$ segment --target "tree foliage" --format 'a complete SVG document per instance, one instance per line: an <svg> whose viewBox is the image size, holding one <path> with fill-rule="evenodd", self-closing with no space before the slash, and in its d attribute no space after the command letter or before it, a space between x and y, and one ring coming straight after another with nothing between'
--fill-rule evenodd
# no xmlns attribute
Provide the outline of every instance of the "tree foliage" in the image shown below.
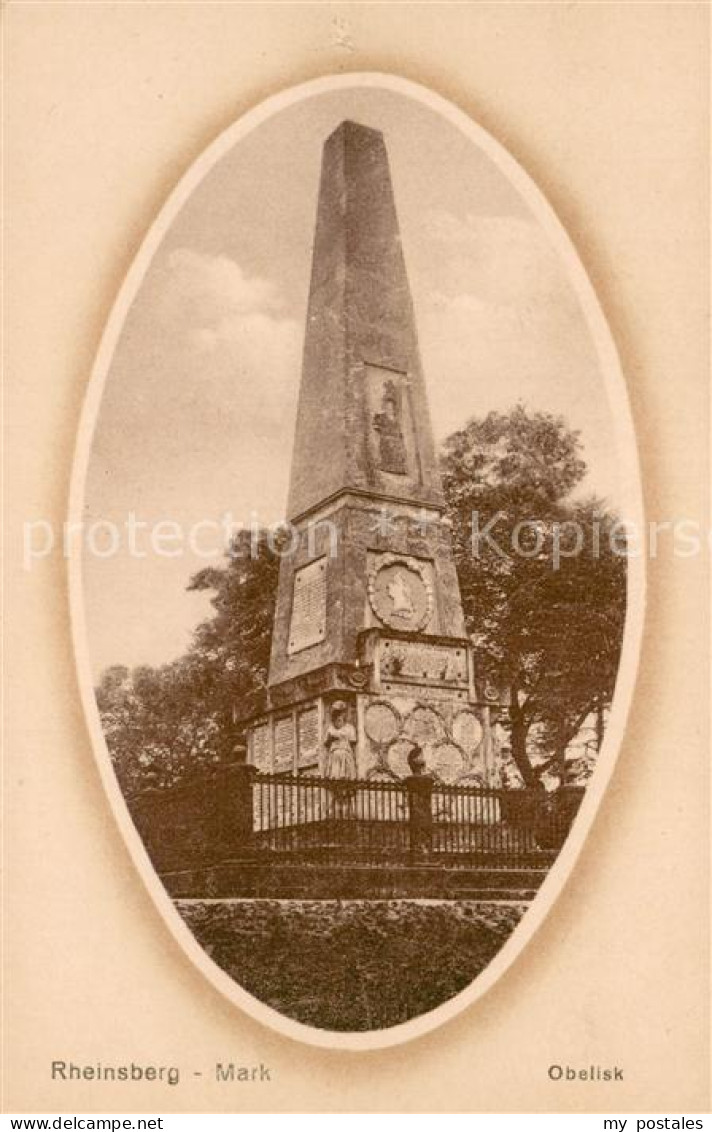
<svg viewBox="0 0 712 1132"><path fill-rule="evenodd" d="M476 646L481 669L504 693L509 702L508 725L512 759L525 786L538 787L546 773L564 778L566 750L590 715L601 719L611 702L617 673L625 615L626 569L623 543L616 516L595 499L579 501L572 494L586 474L578 435L560 418L544 413L530 413L520 404L508 413L492 412L482 420L476 418L446 441L443 463L444 485L453 527L454 548L467 626Z"/></svg>
<svg viewBox="0 0 712 1132"><path fill-rule="evenodd" d="M228 755L235 738L232 722L233 707L266 685L279 559L265 533L241 532L231 545L225 567L201 569L190 581L189 590L212 592L213 615L198 626L186 656L157 668L113 666L103 673L96 695L106 740L122 790L130 795L145 787L171 785L205 764L219 761Z"/></svg>

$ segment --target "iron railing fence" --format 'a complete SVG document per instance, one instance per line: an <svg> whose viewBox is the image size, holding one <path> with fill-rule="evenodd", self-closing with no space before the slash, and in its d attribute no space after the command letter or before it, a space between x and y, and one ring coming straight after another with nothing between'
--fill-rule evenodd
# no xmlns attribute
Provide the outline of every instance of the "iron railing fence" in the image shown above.
<svg viewBox="0 0 712 1132"><path fill-rule="evenodd" d="M257 847L285 853L297 853L310 859L325 860L335 856L374 859L383 859L408 851L409 810L407 790L402 784L384 781L333 779L284 773L256 775L253 781L253 844Z"/></svg>
<svg viewBox="0 0 712 1132"><path fill-rule="evenodd" d="M547 861L563 842L570 823L554 808L548 795L534 796L526 791L488 788L472 785L449 785L426 778L413 778L400 782L377 779L334 779L289 773L255 775L252 780L253 848L272 855L324 862L355 861L367 863L393 863L415 859L424 864L446 863L452 865L493 864L516 867L537 866Z"/></svg>

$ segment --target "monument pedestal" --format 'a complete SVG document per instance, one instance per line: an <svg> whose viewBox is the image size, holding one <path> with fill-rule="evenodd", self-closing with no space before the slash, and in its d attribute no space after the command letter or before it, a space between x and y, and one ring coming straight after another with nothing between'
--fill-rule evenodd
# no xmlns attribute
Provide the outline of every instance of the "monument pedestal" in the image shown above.
<svg viewBox="0 0 712 1132"><path fill-rule="evenodd" d="M476 686L471 645L465 638L402 634L373 627L359 635L357 661L352 664L332 664L268 689L263 710L248 725L249 761L261 771L327 774L325 739L334 702L346 703L347 719L356 729L356 769L358 778L383 777L400 781L410 774L408 755L416 744L423 750L427 772L445 783L467 782L495 786L496 743L493 733L497 705L488 702Z"/></svg>

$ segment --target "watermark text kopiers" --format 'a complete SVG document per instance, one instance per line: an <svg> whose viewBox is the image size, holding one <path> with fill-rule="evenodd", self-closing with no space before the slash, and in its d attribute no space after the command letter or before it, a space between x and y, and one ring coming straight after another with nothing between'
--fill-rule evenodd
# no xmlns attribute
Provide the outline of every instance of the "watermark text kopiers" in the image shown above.
<svg viewBox="0 0 712 1132"><path fill-rule="evenodd" d="M339 528L323 516L298 525L286 520L263 524L254 510L247 524L237 520L231 512L185 524L169 516L150 521L130 511L123 520L66 521L58 528L46 518L26 520L22 526L23 568L27 571L58 554L67 559L83 553L99 560L119 557L217 560L224 556L257 558L265 544L277 557L290 557L305 548L308 556L325 554L334 559L339 555ZM652 520L643 526L620 518L613 523L595 520L585 523L572 519L552 521L531 517L510 525L503 511L485 517L475 510L471 514L469 549L474 561L494 556L507 562L519 558L540 559L557 572L566 561L586 554L596 559L608 553L625 559L644 555L653 560L663 553L678 558L693 558L709 549L711 536L698 521L685 517L665 521ZM381 510L391 524L396 522L433 523L432 517L392 516L386 507Z"/></svg>

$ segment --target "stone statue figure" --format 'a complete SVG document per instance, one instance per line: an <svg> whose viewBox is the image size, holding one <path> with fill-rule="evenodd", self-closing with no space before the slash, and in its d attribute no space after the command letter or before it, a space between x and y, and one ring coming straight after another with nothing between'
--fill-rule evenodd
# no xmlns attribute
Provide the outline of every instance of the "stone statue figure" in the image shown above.
<svg viewBox="0 0 712 1132"><path fill-rule="evenodd" d="M396 570L387 585L387 592L389 597L393 603L392 615L399 615L409 617L413 616L415 611L410 590L408 586L404 575L401 570Z"/></svg>
<svg viewBox="0 0 712 1132"><path fill-rule="evenodd" d="M379 459L381 470L403 475L407 474L407 459L402 427L402 409L400 392L393 381L387 380L384 385L382 397L381 412L374 414L374 427L379 436Z"/></svg>
<svg viewBox="0 0 712 1132"><path fill-rule="evenodd" d="M325 735L324 744L327 753L326 766L326 776L332 778L356 778L356 762L355 751L357 739L356 731L353 725L347 721L347 715L346 704L342 701L336 701L333 705L331 711L331 721Z"/></svg>

